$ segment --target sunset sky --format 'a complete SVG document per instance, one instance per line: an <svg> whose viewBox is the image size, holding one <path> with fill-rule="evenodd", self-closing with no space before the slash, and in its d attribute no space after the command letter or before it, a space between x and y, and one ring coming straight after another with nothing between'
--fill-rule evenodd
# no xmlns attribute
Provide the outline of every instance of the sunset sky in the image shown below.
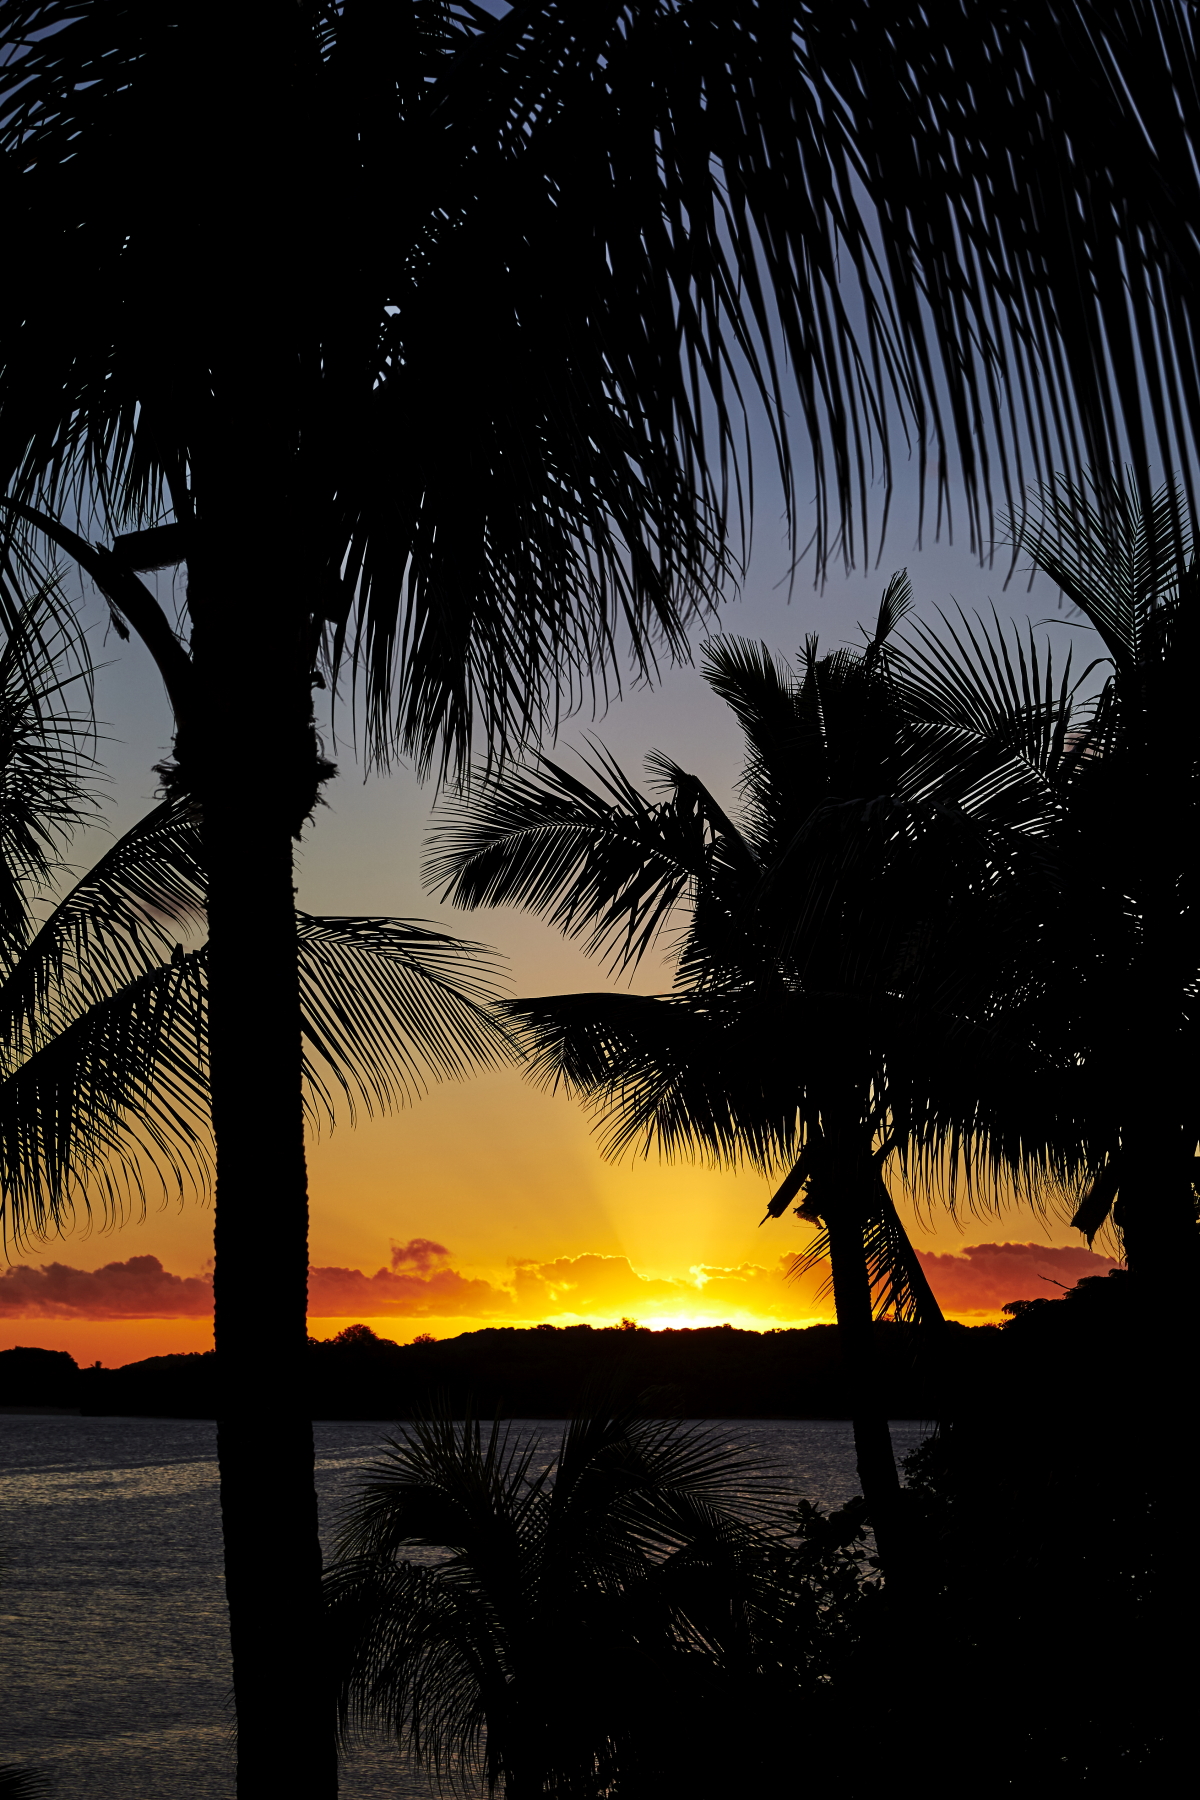
<svg viewBox="0 0 1200 1800"><path fill-rule="evenodd" d="M627 1314L650 1326L725 1323L761 1329L831 1317L819 1274L797 1284L784 1271L807 1233L792 1217L758 1227L771 1189L758 1174L641 1161L614 1166L601 1160L587 1120L569 1101L532 1090L514 1070L435 1090L411 1110L338 1130L312 1145L311 1331L325 1337L355 1319L403 1342L422 1330L440 1337L483 1325L544 1321L609 1323ZM0 1265L0 1345L39 1344L110 1365L165 1351L210 1347L211 1211L207 1201L189 1198L112 1229L85 1226ZM540 922L509 912L454 913L437 905L419 883L421 846L434 796L403 770L364 782L350 743L337 744L340 774L307 834L300 858L299 905L312 912L384 914L429 920L499 947L508 957L515 994L594 989L606 984L601 970ZM758 553L743 599L725 609L722 628L792 654L806 633L819 632L823 647L858 640L857 623L871 624L890 572L907 564L923 616L957 601L1038 622L1056 613L1056 597L1047 584L1003 583L1003 568L982 572L965 547L915 544L915 518L895 517L881 563L867 575L834 573L821 593L802 575L788 603L782 543L770 544L759 514ZM1019 1207L954 1223L939 1211L920 1219L898 1194L944 1310L968 1321L996 1319L1005 1300L1042 1295L1112 1265L1068 1229L1062 1210L1042 1218ZM732 803L741 743L731 717L691 668L668 670L656 690L630 693L594 725L590 717L569 721L559 754L594 731L634 775L647 751L661 747ZM124 645L98 625L93 639L110 787L109 827L122 831L154 802L153 764L170 748L170 717L156 674L136 644ZM669 969L649 960L636 979L645 992L666 988ZM96 833L75 851L81 867L104 847ZM1056 651L1078 636L1054 620Z"/></svg>

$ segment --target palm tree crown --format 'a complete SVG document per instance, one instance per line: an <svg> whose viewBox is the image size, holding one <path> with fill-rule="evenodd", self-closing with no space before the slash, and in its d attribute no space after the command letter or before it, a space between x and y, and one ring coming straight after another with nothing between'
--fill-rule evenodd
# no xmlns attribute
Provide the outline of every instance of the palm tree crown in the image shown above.
<svg viewBox="0 0 1200 1800"><path fill-rule="evenodd" d="M870 1376L872 1305L933 1326L941 1316L882 1177L888 1160L955 1173L963 1156L968 1180L1070 1167L1078 1148L1055 1126L1049 1104L1029 1110L1039 1071L1036 1049L1004 1030L998 999L1013 962L1013 889L1037 884L1060 766L1068 756L1072 685L1030 646L994 644L964 618L942 638L918 627L906 649L891 640L912 599L905 576L890 582L865 648L822 655L810 640L795 673L759 644L717 640L704 651L705 677L735 713L747 741L736 821L694 777L657 754L648 766L666 798L648 801L601 751L586 783L550 761L504 776L444 810L427 876L459 904L526 904L620 967L630 967L675 923L675 992L659 998L615 993L558 996L509 1004L538 1074L584 1096L600 1118L604 1150L685 1151L787 1173L767 1211L777 1215L803 1194L801 1216L822 1226L806 1265L830 1255L833 1287L853 1382L861 1475L878 1521L894 1495L895 1475Z"/></svg>
<svg viewBox="0 0 1200 1800"><path fill-rule="evenodd" d="M604 1413L573 1420L553 1455L519 1431L435 1417L408 1427L374 1469L347 1518L329 1580L345 1729L380 1728L440 1777L468 1787L484 1779L513 1797L551 1794L587 1800L614 1790L639 1795L659 1792L693 1760L687 1740L694 1731L712 1772L724 1753L727 1722L745 1769L748 1755L734 1706L764 1704L772 1692L764 1684L797 1601L781 1584L782 1561L767 1526L783 1522L778 1500L746 1454L728 1446L710 1429Z"/></svg>
<svg viewBox="0 0 1200 1800"><path fill-rule="evenodd" d="M1074 1221L1092 1237L1113 1214L1133 1273L1145 1273L1154 1292L1175 1289L1182 1305L1200 1255L1195 1162L1200 1123L1185 1072L1195 1061L1196 1011L1195 878L1191 850L1200 781L1191 689L1200 620L1200 578L1189 533L1180 529L1178 497L1163 487L1147 509L1129 481L1116 493L1059 483L1042 495L1024 530L1023 545L1098 637L1104 679L1080 728L1056 847L1057 897L1043 920L1042 953L1029 999L1087 1066L1086 1121L1091 1179Z"/></svg>

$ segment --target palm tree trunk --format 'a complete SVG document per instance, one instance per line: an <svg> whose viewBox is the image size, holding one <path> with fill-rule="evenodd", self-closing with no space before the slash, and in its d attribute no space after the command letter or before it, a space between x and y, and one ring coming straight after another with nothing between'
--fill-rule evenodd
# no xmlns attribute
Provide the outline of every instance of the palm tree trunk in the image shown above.
<svg viewBox="0 0 1200 1800"><path fill-rule="evenodd" d="M262 600L229 631L217 633L197 602L192 578L188 596L199 623L192 644L202 713L182 762L202 794L209 889L209 1048L216 1157L215 1338L223 1389L217 1441L237 1723L239 1797L285 1794L292 1800L329 1800L338 1791L334 1715L324 1659L321 1580L313 1443L306 1382L308 1209L301 1079L301 1027L291 841L315 794L315 756L307 684L296 685L294 649ZM297 759L308 757L308 805L297 798Z"/></svg>
<svg viewBox="0 0 1200 1800"><path fill-rule="evenodd" d="M826 1215L835 1306L843 1365L849 1392L858 1472L882 1558L886 1561L894 1539L894 1522L899 1502L899 1482L887 1416L880 1395L872 1303L861 1223L852 1207L834 1204Z"/></svg>
<svg viewBox="0 0 1200 1800"><path fill-rule="evenodd" d="M828 1153L826 1183L819 1204L828 1232L831 1271L842 1361L849 1393L859 1479L874 1529L881 1562L895 1564L898 1554L900 1486L879 1375L871 1291L864 1238L865 1221L874 1202L874 1188L878 1176L867 1144L864 1156L859 1108L855 1106L840 1117L831 1109L822 1109L823 1131Z"/></svg>

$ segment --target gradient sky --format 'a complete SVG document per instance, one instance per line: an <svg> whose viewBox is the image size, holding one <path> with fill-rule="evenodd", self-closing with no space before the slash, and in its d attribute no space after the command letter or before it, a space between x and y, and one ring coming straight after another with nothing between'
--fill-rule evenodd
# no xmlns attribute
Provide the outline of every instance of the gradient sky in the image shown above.
<svg viewBox="0 0 1200 1800"><path fill-rule="evenodd" d="M440 1337L485 1324L635 1318L645 1324L793 1325L832 1316L818 1276L794 1284L782 1271L807 1234L791 1216L758 1228L771 1188L758 1175L653 1161L608 1165L599 1157L587 1119L570 1102L538 1092L509 1070L437 1090L411 1110L338 1130L311 1146L311 1326L322 1337L359 1318L401 1342L424 1330ZM0 1267L0 1346L33 1342L108 1364L212 1344L208 1296L212 1216L208 1201L193 1198L110 1228L85 1225ZM420 886L421 845L435 796L404 771L364 781L351 743L337 744L339 773L299 852L299 904L310 912L383 914L425 919L498 946L509 960L514 993L558 992L606 985L598 967L538 921L506 911L463 914L440 908ZM1020 576L1005 589L1006 561L987 571L959 544L916 544L915 506L900 504L877 569L832 575L821 592L802 574L788 600L784 544L770 504L758 510L755 559L741 599L724 609L722 628L792 654L807 633L818 632L823 648L859 639L857 624L870 625L891 571L907 565L923 617L956 602L1050 625L1057 654L1083 635L1060 622L1054 590ZM918 1219L899 1195L945 1310L967 1320L995 1319L1004 1301L1041 1294L1112 1265L1067 1228L1063 1210L1040 1218L1024 1207L954 1222L941 1213ZM673 668L653 691L632 691L601 720L571 719L558 741L560 755L594 731L634 775L650 748L661 748L731 801L741 742L730 715L691 668ZM170 716L157 676L137 643L122 644L98 622L93 639L109 786L108 829L122 831L155 802L152 766L170 749ZM667 986L669 970L648 961L636 981L646 992ZM75 847L79 867L104 848L97 834ZM160 595L170 603L171 579L161 576Z"/></svg>

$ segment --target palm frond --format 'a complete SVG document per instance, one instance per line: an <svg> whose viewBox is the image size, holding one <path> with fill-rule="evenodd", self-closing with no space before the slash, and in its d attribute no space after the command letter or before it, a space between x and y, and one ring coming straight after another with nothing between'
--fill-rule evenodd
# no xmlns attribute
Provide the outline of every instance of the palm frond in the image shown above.
<svg viewBox="0 0 1200 1800"><path fill-rule="evenodd" d="M1071 1227L1085 1234L1090 1249L1096 1236L1107 1222L1119 1192L1120 1176L1120 1159L1115 1155L1091 1176L1080 1196L1078 1204L1070 1220Z"/></svg>
<svg viewBox="0 0 1200 1800"><path fill-rule="evenodd" d="M1072 1190L1116 1132L1115 1116L1077 1043L1071 1042L1069 1015L1046 992L1023 993L1015 978L1013 993L999 1002L992 984L991 1014L971 1010L913 1018L909 1068L894 1083L897 1158L904 1179L918 1192L945 1202L953 1216L964 1205L972 1211L996 1212L1013 1191L1040 1211Z"/></svg>
<svg viewBox="0 0 1200 1800"><path fill-rule="evenodd" d="M0 983L0 1043L9 1062L54 1033L83 1006L97 1001L160 962L164 953L204 921L205 884L201 860L199 807L186 799L164 802L131 829L67 892L16 958Z"/></svg>
<svg viewBox="0 0 1200 1800"><path fill-rule="evenodd" d="M670 920L680 901L706 879L720 836L727 838L733 829L701 784L659 762L675 789L670 800L649 802L606 753L600 750L588 767L593 786L545 758L533 770L518 769L463 799L446 802L432 834L424 879L457 905L519 905L542 914L568 937L582 937L586 951L603 956L612 968L624 968L639 960Z"/></svg>
<svg viewBox="0 0 1200 1800"><path fill-rule="evenodd" d="M623 1744L634 1767L640 1706L630 1682L696 1672L698 1654L716 1668L742 1620L780 1615L764 1526L782 1519L781 1494L751 1448L732 1446L711 1428L644 1419L599 1407L574 1418L552 1458L536 1436L496 1423L485 1434L476 1420L454 1421L441 1412L404 1430L353 1501L327 1582L344 1733L383 1728L455 1789L481 1777L518 1785L520 1767L538 1767L542 1789L570 1795L595 1792L597 1776ZM419 1567L402 1556L407 1549L442 1552L437 1565Z"/></svg>
<svg viewBox="0 0 1200 1800"><path fill-rule="evenodd" d="M714 693L730 707L745 736L752 755L763 762L772 760L795 739L797 731L797 679L784 660L773 653L767 644L745 639L724 637L706 640L701 651L701 672Z"/></svg>
<svg viewBox="0 0 1200 1800"><path fill-rule="evenodd" d="M889 679L901 707L909 746L903 774L903 794L910 804L955 808L991 826L1043 835L1062 806L1064 780L1080 747L1076 711L1079 682L1072 679L1071 653L1057 677L1051 645L1039 646L1031 626L1024 640L1016 629L1006 633L993 607L990 623L977 614L973 620L959 608L956 621L942 613L943 633L919 623L889 655Z"/></svg>
<svg viewBox="0 0 1200 1800"><path fill-rule="evenodd" d="M449 1584L431 1569L365 1559L335 1563L325 1579L331 1642L339 1677L339 1713L343 1741L384 1731L432 1773L438 1785L459 1792L478 1792L496 1755L495 1732L487 1733L486 1708L502 1694L509 1671L502 1647L491 1647L497 1635L487 1602Z"/></svg>
<svg viewBox="0 0 1200 1800"><path fill-rule="evenodd" d="M41 1771L13 1763L0 1764L0 1800L47 1800L52 1792L52 1784L48 1775Z"/></svg>
<svg viewBox="0 0 1200 1800"><path fill-rule="evenodd" d="M41 571L34 585L13 596L3 609L5 633L0 649L0 955L11 958L28 934L29 905L40 898L58 872L63 851L75 833L95 811L96 802L86 783L93 766L91 739L93 735L91 673L84 642L65 615L54 573ZM3 544L0 540L0 571L3 566Z"/></svg>
<svg viewBox="0 0 1200 1800"><path fill-rule="evenodd" d="M928 1332L944 1324L944 1317L881 1174L877 1170L860 1218L866 1274L875 1316L913 1324ZM829 1206L845 1207L847 1200L827 1159L813 1159L809 1168L797 1167L771 1203L767 1216L778 1217L803 1182L809 1186L802 1217L818 1221L818 1227L804 1249L791 1260L787 1276L796 1280L816 1271L831 1260L830 1230L824 1220ZM833 1274L827 1273L817 1295L824 1298L833 1292ZM819 1139L810 1148L819 1149Z"/></svg>
<svg viewBox="0 0 1200 1800"><path fill-rule="evenodd" d="M654 997L601 993L558 996L508 1002L504 1010L525 1052L532 1078L552 1090L559 1088L582 1099L596 1117L602 1152L615 1159L629 1151L673 1157L695 1155L770 1169L794 1155L804 1116L805 1091L788 1059L762 1057L762 1044L781 1040L815 1022L802 1002L742 995L735 998Z"/></svg>
<svg viewBox="0 0 1200 1800"><path fill-rule="evenodd" d="M877 1314L920 1326L926 1331L944 1324L943 1315L910 1239L884 1183L881 1178L878 1190L877 1209L872 1215L865 1234L868 1274Z"/></svg>
<svg viewBox="0 0 1200 1800"><path fill-rule="evenodd" d="M502 1553L541 1490L542 1478L530 1473L538 1446L508 1427L495 1424L484 1430L476 1417L455 1420L438 1411L405 1427L399 1436L388 1439L385 1457L371 1465L360 1491L344 1515L338 1536L338 1559L389 1558L408 1547L431 1547L488 1557L490 1540L500 1531L508 1534L494 1547Z"/></svg>
<svg viewBox="0 0 1200 1800"><path fill-rule="evenodd" d="M305 1076L310 1119L334 1121L336 1088L352 1121L360 1104L369 1115L418 1098L431 1082L463 1078L472 1068L497 1066L515 1053L496 1011L498 964L487 947L457 939L412 922L380 918L325 918L297 915Z"/></svg>
<svg viewBox="0 0 1200 1800"><path fill-rule="evenodd" d="M156 1174L164 1189L204 1183L208 1173L208 1112L205 1067L206 1002L202 951L177 957L133 979L46 1040L0 1082L0 1223L5 1241L21 1242L62 1229L80 1206L89 1218L94 1201L108 1214L121 1215L129 1204L145 1206L147 1174Z"/></svg>
<svg viewBox="0 0 1200 1800"><path fill-rule="evenodd" d="M67 901L41 958L22 965L22 985L9 1017L16 1019L5 1078L0 1083L0 1177L3 1230L17 1242L61 1228L78 1205L88 1212L95 1201L108 1215L145 1202L147 1182L153 1175L166 1190L206 1185L210 1170L207 1052L207 948L154 961L149 945L162 928L153 918L158 901L184 915L199 908L202 882L194 860L195 815L182 802L157 809L144 835L130 833ZM494 1011L496 968L482 948L402 920L298 917L306 1113L314 1126L362 1106L370 1113L413 1100L435 1082L505 1060L515 1053ZM38 985L63 942L79 945L84 975L39 1003ZM87 953L98 945L102 968L88 972ZM89 892L102 919L98 930L88 916ZM140 941L134 927L146 916L150 921ZM122 947L121 930L128 928L133 948ZM138 968L138 942L150 967Z"/></svg>
<svg viewBox="0 0 1200 1800"><path fill-rule="evenodd" d="M1166 483L1146 497L1129 479L1102 482L1090 474L1085 480L1072 482L1060 477L1042 488L1022 519L1013 523L1014 540L1053 581L1096 631L1122 674L1131 674L1144 659L1145 640L1156 610L1175 594L1192 558L1192 535L1175 482Z"/></svg>
<svg viewBox="0 0 1200 1800"><path fill-rule="evenodd" d="M914 602L911 582L906 569L895 572L889 580L882 596L873 635L869 640L864 655L864 663L870 667L885 654L890 640L899 625L911 612Z"/></svg>
<svg viewBox="0 0 1200 1800"><path fill-rule="evenodd" d="M638 1553L660 1559L694 1541L698 1525L719 1515L764 1521L776 1514L782 1489L772 1468L751 1445L733 1446L716 1428L673 1420L647 1419L602 1408L579 1412L565 1431L553 1471L546 1505L547 1531L578 1541L591 1516L603 1510L609 1531L623 1544L622 1558L632 1546Z"/></svg>

